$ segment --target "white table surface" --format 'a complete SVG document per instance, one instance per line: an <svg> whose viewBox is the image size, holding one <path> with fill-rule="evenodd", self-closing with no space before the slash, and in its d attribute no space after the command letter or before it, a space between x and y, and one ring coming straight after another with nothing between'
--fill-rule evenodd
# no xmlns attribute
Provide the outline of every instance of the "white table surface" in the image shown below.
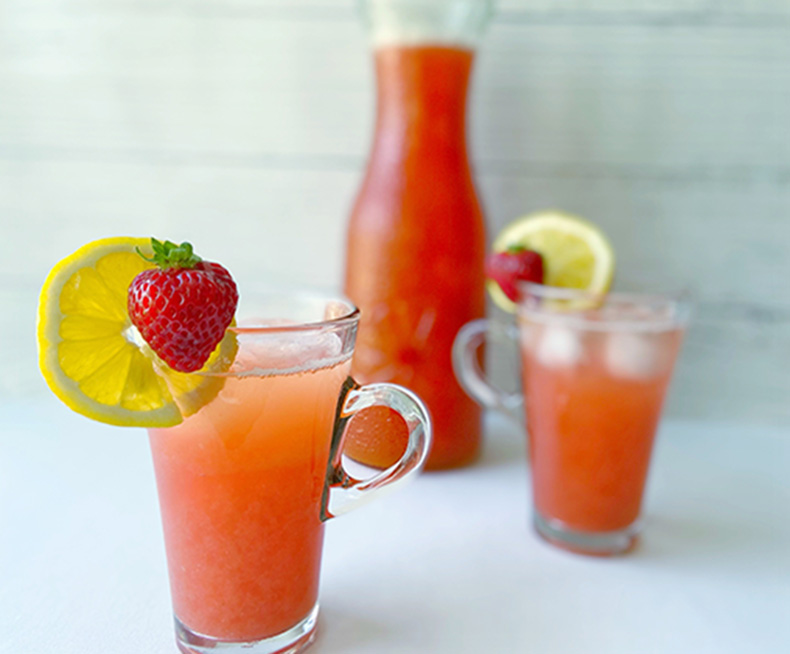
<svg viewBox="0 0 790 654"><path fill-rule="evenodd" d="M498 418L489 418L485 455L477 466L462 471L425 475L409 487L328 524L321 592L322 616L314 654L344 654L525 652L545 654L593 653L776 653L790 651L790 430L718 424L666 422L661 431L647 499L647 524L642 546L626 558L598 559L571 555L542 544L528 526L527 470L519 431ZM175 654L156 494L145 434L140 431L108 428L73 414L52 399L15 405L0 402L0 652L4 654Z"/></svg>

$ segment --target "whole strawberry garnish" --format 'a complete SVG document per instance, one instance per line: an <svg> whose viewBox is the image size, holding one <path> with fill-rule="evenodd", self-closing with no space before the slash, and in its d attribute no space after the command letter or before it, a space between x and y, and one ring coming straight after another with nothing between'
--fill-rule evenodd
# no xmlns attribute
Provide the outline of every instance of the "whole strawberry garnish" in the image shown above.
<svg viewBox="0 0 790 654"><path fill-rule="evenodd" d="M138 250L139 255L159 266L136 275L129 287L127 302L130 319L149 346L173 369L180 372L192 372L202 368L225 333L234 316L238 300L237 287L227 270L219 264L204 261L193 252L192 245L186 242L178 245L169 241L161 242L152 238L153 257L147 258Z"/></svg>
<svg viewBox="0 0 790 654"><path fill-rule="evenodd" d="M487 256L485 263L485 271L487 276L498 284L503 292L511 301L516 302L518 298L518 293L515 282L526 281L537 283L543 283L544 275L542 256L538 253L520 246L514 246L504 251L492 253Z"/></svg>

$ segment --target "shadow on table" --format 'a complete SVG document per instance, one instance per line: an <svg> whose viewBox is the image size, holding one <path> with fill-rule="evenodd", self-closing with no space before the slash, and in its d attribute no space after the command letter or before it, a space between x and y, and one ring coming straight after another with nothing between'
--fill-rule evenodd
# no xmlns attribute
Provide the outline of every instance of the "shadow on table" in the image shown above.
<svg viewBox="0 0 790 654"><path fill-rule="evenodd" d="M310 651L319 654L323 652L355 651L361 649L373 642L386 642L392 626L384 620L375 621L367 617L340 611L335 608L322 606L319 616L316 638Z"/></svg>
<svg viewBox="0 0 790 654"><path fill-rule="evenodd" d="M642 562L656 565L687 566L701 572L714 570L731 575L740 573L731 565L734 560L744 561L743 555L747 554L754 564L747 573L752 577L758 571L761 561L777 560L786 549L787 539L781 532L783 527L768 519L762 520L751 514L745 521L743 513L735 511L728 515L710 514L702 519L697 511L692 515L654 515L649 517L640 544L630 556ZM774 574L767 565L764 572L770 576Z"/></svg>

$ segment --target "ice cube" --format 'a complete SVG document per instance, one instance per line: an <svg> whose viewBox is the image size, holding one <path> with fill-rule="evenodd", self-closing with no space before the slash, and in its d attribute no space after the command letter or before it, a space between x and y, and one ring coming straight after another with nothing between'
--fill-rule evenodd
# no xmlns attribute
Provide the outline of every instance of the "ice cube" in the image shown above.
<svg viewBox="0 0 790 654"><path fill-rule="evenodd" d="M522 351L533 352L537 346L540 340L540 336L542 331L540 326L534 323L529 322L525 320L521 320L519 323L519 339Z"/></svg>
<svg viewBox="0 0 790 654"><path fill-rule="evenodd" d="M543 333L535 349L535 355L538 361L548 367L567 367L574 366L581 362L584 355L584 347L579 333L565 326L548 325L544 327Z"/></svg>
<svg viewBox="0 0 790 654"><path fill-rule="evenodd" d="M654 377L663 371L671 358L671 354L663 345L661 335L652 333L613 332L607 336L604 357L608 368L611 374L621 377L643 380Z"/></svg>

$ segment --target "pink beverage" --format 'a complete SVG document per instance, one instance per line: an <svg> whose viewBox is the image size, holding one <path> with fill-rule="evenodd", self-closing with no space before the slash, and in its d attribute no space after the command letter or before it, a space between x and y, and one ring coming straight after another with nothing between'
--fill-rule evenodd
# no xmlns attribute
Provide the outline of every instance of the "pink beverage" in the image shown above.
<svg viewBox="0 0 790 654"><path fill-rule="evenodd" d="M297 652L312 640L316 622L320 565L325 521L390 483L401 481L419 469L427 452L428 440L422 407L408 392L388 385L359 388L349 377L358 313L352 305L337 300L327 303L297 298L269 299L261 305L292 320L256 320L255 325L231 328L239 349L228 372L217 376L218 392L204 407L175 427L149 430L160 502L179 647L185 652L201 652L209 648L248 652ZM362 487L341 468L342 435L356 409L374 406L392 408L409 426L412 444L402 460ZM301 311L285 312L289 301ZM311 309L305 313L297 300Z"/></svg>
<svg viewBox="0 0 790 654"><path fill-rule="evenodd" d="M279 375L229 378L217 398L194 416L175 428L150 430L150 441L155 465L168 559L174 610L180 621L196 632L242 641L278 634L308 615L317 602L320 559L324 529L319 510L325 482L335 410L342 386L351 369L348 359L328 367Z"/></svg>
<svg viewBox="0 0 790 654"><path fill-rule="evenodd" d="M479 454L481 442L481 411L465 394L452 375L451 351L454 338L463 324L485 314L484 272L485 225L472 174L466 142L466 106L475 48L492 10L489 0L444 0L440 2L414 2L410 0L364 0L359 3L374 42L377 85L376 127L369 160L348 224L344 292L363 310L354 375L364 382L387 381L412 387L427 404L434 422L435 439L426 467L435 470L469 465ZM359 462L385 468L403 452L404 432L397 420L376 420L377 428L350 432L348 454Z"/></svg>
<svg viewBox="0 0 790 654"><path fill-rule="evenodd" d="M636 521L639 515L653 441L672 367L681 343L682 333L678 328L650 335L600 334L577 330L555 332L549 327L535 333L542 343L535 348L525 347L522 352L524 389L526 398L535 508L540 516L557 521L576 531L603 532L624 529Z"/></svg>
<svg viewBox="0 0 790 654"><path fill-rule="evenodd" d="M690 311L684 297L628 294L595 295L575 290L522 282L518 304L518 331L485 320L468 324L459 335L455 349L456 369L468 392L486 406L513 414L522 398L526 413L532 481L535 528L544 539L566 549L585 554L610 555L631 549L641 528L640 514L653 443L667 390ZM501 332L497 339L518 339L521 354L523 396L504 393L490 384L476 363L477 348L486 341L488 332Z"/></svg>
<svg viewBox="0 0 790 654"><path fill-rule="evenodd" d="M550 292L530 284L529 295L519 305L523 383L528 428L536 528L543 537L565 548L586 553L610 554L631 548L639 528L639 519L652 448L666 392L683 338L685 315L666 299L613 295L594 306L564 297L547 298Z"/></svg>

